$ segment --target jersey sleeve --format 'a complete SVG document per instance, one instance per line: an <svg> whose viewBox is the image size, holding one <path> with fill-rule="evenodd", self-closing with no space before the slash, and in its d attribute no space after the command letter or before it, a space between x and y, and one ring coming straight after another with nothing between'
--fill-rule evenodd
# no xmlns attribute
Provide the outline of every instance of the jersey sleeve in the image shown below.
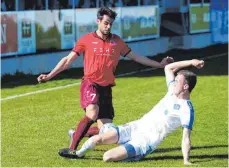
<svg viewBox="0 0 229 168"><path fill-rule="evenodd" d="M80 38L75 44L74 49L73 47L72 51L77 53L78 56L84 52L86 47L84 46L86 45L85 40L86 37L84 36Z"/></svg>
<svg viewBox="0 0 229 168"><path fill-rule="evenodd" d="M182 112L181 119L180 117L181 121L181 124L183 128L187 128L191 130L192 130L194 121L194 109L192 103L189 101L187 101L187 106L185 107L184 108Z"/></svg>
<svg viewBox="0 0 229 168"><path fill-rule="evenodd" d="M120 48L121 46L120 54L124 57L131 52L131 48L129 48L129 47L120 37Z"/></svg>
<svg viewBox="0 0 229 168"><path fill-rule="evenodd" d="M166 84L168 89L169 90L167 91L172 93L174 86L174 85L176 81L175 82L175 78L174 74L169 71L165 71Z"/></svg>
<svg viewBox="0 0 229 168"><path fill-rule="evenodd" d="M175 82L174 78L173 80L167 82L168 93L173 93L174 86Z"/></svg>

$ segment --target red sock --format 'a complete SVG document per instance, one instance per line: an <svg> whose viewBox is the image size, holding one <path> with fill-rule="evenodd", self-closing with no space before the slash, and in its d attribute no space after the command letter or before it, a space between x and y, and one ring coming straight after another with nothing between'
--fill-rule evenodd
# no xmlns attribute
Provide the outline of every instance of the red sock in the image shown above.
<svg viewBox="0 0 229 168"><path fill-rule="evenodd" d="M94 121L86 116L84 116L82 120L81 118L81 120L76 129L76 130L73 135L72 143L70 145L70 150L75 150L78 146L81 140L87 132L90 127L94 122Z"/></svg>
<svg viewBox="0 0 229 168"><path fill-rule="evenodd" d="M97 126L93 126L92 128L91 126L85 135L85 137L90 137L94 135L97 135L99 132L99 130Z"/></svg>

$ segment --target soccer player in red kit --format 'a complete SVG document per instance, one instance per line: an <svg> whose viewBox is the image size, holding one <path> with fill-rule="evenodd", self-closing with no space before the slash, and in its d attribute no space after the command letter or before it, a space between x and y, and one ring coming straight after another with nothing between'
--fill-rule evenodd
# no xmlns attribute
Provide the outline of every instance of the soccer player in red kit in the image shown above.
<svg viewBox="0 0 229 168"><path fill-rule="evenodd" d="M85 111L85 116L80 121L76 129L72 135L70 147L59 150L59 156L70 158L75 158L75 151L79 143L88 131L92 131L95 135L99 132L95 127L89 128L96 120L99 129L103 124L112 122L114 115L114 111L112 101L112 88L115 84L115 78L114 73L120 58L120 55L129 57L131 59L141 64L157 68L164 68L165 65L174 60L170 57L166 57L160 62L154 61L146 57L134 54L128 46L119 36L110 33L112 25L117 15L114 11L106 7L103 7L98 10L97 19L98 29L94 32L89 33L81 37L76 43L69 55L63 58L49 74L42 74L37 78L38 82L47 81L65 69L79 56L83 53L84 57L84 75L82 79L80 91L80 97L81 106Z"/></svg>

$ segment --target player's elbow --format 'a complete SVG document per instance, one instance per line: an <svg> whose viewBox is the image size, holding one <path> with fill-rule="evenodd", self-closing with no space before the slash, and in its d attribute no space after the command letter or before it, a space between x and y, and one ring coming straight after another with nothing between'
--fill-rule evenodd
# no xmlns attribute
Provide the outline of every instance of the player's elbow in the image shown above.
<svg viewBox="0 0 229 168"><path fill-rule="evenodd" d="M61 67L64 69L68 69L66 68L70 65L68 65L68 60L67 55L65 58L64 56L61 60L63 66Z"/></svg>
<svg viewBox="0 0 229 168"><path fill-rule="evenodd" d="M172 71L171 70L170 66L168 65L170 64L166 65L165 64L164 71L165 73L168 72Z"/></svg>
<svg viewBox="0 0 229 168"><path fill-rule="evenodd" d="M171 65L173 63L166 65L164 68L164 72L167 73L175 73L177 70L177 68L176 68Z"/></svg>
<svg viewBox="0 0 229 168"><path fill-rule="evenodd" d="M69 55L67 56L62 59L64 62L64 68L67 69L70 65L76 58L76 56L74 55Z"/></svg>
<svg viewBox="0 0 229 168"><path fill-rule="evenodd" d="M136 55L134 55L130 58L134 61L137 62L139 62L138 59Z"/></svg>

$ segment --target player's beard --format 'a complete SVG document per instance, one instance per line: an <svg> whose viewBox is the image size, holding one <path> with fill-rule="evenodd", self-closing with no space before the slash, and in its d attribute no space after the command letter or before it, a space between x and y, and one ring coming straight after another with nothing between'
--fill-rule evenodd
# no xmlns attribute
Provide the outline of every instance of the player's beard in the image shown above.
<svg viewBox="0 0 229 168"><path fill-rule="evenodd" d="M104 36L108 36L110 34L110 30L103 30L105 31L101 31L101 32Z"/></svg>

